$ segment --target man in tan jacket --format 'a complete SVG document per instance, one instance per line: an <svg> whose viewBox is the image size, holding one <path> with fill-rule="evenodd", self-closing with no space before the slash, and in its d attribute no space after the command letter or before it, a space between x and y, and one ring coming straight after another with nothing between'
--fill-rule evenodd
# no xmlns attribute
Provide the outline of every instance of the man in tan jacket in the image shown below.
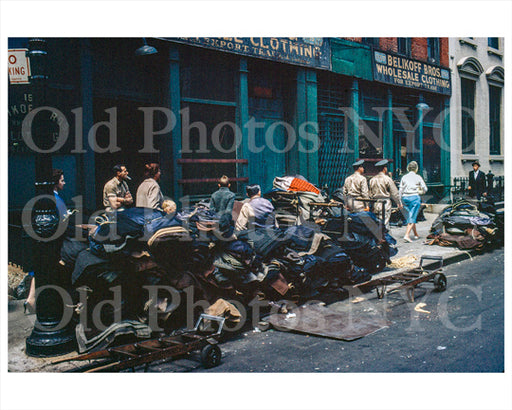
<svg viewBox="0 0 512 410"><path fill-rule="evenodd" d="M366 178L363 176L364 172L364 160L359 160L352 164L354 169L354 173L348 177L346 179L343 186L343 194L346 199L346 207L351 212L360 212L368 210L368 204L362 201L355 200L354 198L369 199L368 187Z"/></svg>
<svg viewBox="0 0 512 410"><path fill-rule="evenodd" d="M391 212L391 198L396 204L400 210L402 207L398 190L395 184L388 174L387 165L389 161L385 159L376 163L376 167L379 169L379 173L370 179L369 186L370 184L370 197L373 199L382 199L386 202L376 202L374 205L374 212L378 218L382 218L382 207L384 204L385 212L385 224L389 229L389 223Z"/></svg>
<svg viewBox="0 0 512 410"><path fill-rule="evenodd" d="M103 190L103 204L107 212L111 212L115 210L121 211L127 206L131 206L133 203L133 199L126 181L132 180L128 175L129 173L125 165L121 164L113 166L113 172L115 176L106 183Z"/></svg>

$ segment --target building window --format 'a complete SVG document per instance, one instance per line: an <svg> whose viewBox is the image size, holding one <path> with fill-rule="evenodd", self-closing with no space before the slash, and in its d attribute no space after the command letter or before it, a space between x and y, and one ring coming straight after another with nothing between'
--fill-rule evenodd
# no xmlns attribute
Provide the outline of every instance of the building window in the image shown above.
<svg viewBox="0 0 512 410"><path fill-rule="evenodd" d="M500 87L489 86L489 104L490 114L489 118L490 124L490 139L489 143L490 145L490 149L489 153L492 155L501 155L501 95L502 91Z"/></svg>
<svg viewBox="0 0 512 410"><path fill-rule="evenodd" d="M181 88L181 93L182 97L218 101L227 101L234 102L236 99L235 86L236 78L236 58L226 53L222 53L220 57L218 52L207 50L198 51L193 49L185 49L181 54L182 63L180 68Z"/></svg>
<svg viewBox="0 0 512 410"><path fill-rule="evenodd" d="M474 117L475 95L475 81L461 77L461 95L462 99L461 103L462 119L462 154L475 154L475 128Z"/></svg>
<svg viewBox="0 0 512 410"><path fill-rule="evenodd" d="M428 60L430 62L434 63L439 64L440 58L440 49L439 38L428 38L427 42Z"/></svg>
<svg viewBox="0 0 512 410"><path fill-rule="evenodd" d="M379 38L362 38L362 42L363 44L368 45L374 47L379 47Z"/></svg>
<svg viewBox="0 0 512 410"><path fill-rule="evenodd" d="M495 49L499 49L499 38L495 37L489 37L488 40L488 46Z"/></svg>
<svg viewBox="0 0 512 410"><path fill-rule="evenodd" d="M398 53L406 56L410 56L411 54L411 42L410 38L397 38L397 51Z"/></svg>

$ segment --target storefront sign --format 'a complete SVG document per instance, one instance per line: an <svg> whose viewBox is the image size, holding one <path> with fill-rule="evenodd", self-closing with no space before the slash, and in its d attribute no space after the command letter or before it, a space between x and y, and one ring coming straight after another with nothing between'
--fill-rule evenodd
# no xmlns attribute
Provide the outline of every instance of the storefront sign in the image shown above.
<svg viewBox="0 0 512 410"><path fill-rule="evenodd" d="M21 131L22 127L22 123L27 114L33 109L33 95L30 85L21 85L14 87L9 87L8 92L8 115L9 151L12 152L30 152L30 151L23 140Z"/></svg>
<svg viewBox="0 0 512 410"><path fill-rule="evenodd" d="M9 78L10 84L29 84L30 68L29 60L26 55L27 49L8 49L8 68Z"/></svg>
<svg viewBox="0 0 512 410"><path fill-rule="evenodd" d="M326 69L330 69L330 50L327 39L321 38L297 38L277 37L273 38L263 37L252 38L221 37L202 37L194 38L181 37L177 38L168 38L168 40L189 44L255 57L267 59L294 64Z"/></svg>
<svg viewBox="0 0 512 410"><path fill-rule="evenodd" d="M451 85L450 70L426 63L378 51L374 51L373 56L373 66L374 80L385 83L400 86L419 89L447 95L451 95Z"/></svg>

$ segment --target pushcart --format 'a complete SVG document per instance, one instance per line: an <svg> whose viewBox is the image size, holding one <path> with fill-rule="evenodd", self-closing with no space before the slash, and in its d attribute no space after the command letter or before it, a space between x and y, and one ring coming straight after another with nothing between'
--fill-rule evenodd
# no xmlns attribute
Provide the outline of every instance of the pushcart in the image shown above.
<svg viewBox="0 0 512 410"><path fill-rule="evenodd" d="M416 287L422 283L427 282L433 282L434 290L439 291L444 291L447 286L447 281L446 277L442 272L443 262L443 258L439 256L423 255L420 260L419 266L410 270L401 273L397 273L377 278L356 285L353 287L369 289L375 287L378 298L382 299L385 294L397 291L402 289L406 290L409 301L414 303L414 291ZM387 287L393 284L399 284L398 286L388 290ZM425 261L435 261L430 264L426 268Z"/></svg>
<svg viewBox="0 0 512 410"><path fill-rule="evenodd" d="M218 344L225 318L203 314L201 314L194 329L174 335L146 340L140 342L113 347L98 351L83 354L53 362L54 364L66 361L79 361L94 360L94 363L78 371L89 373L94 372L115 372L127 369L134 369L144 364L146 371L150 363L163 360L175 359L196 351L200 351L200 358L202 365L206 368L211 368L220 364L221 358L221 351ZM211 325L206 326L206 322L210 323L217 322L217 331L212 330Z"/></svg>

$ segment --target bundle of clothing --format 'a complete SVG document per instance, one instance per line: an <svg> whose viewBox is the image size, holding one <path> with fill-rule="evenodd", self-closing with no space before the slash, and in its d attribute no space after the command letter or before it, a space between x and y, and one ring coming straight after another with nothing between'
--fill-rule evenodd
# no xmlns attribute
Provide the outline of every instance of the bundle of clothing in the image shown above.
<svg viewBox="0 0 512 410"><path fill-rule="evenodd" d="M398 253L396 245L396 241L377 217L371 212L361 212L357 213L350 213L346 218L346 230L338 239L340 245L351 258L356 265L365 269L372 274L380 272L385 268L387 264L391 263L390 258Z"/></svg>
<svg viewBox="0 0 512 410"><path fill-rule="evenodd" d="M477 206L470 202L465 200L459 200L444 209L441 213L434 221L427 237L430 241L429 244L436 244L442 246L453 246L463 250L468 250L472 249L481 250L495 245L497 237L497 227L491 216L487 213L480 211Z"/></svg>
<svg viewBox="0 0 512 410"><path fill-rule="evenodd" d="M490 216L495 225L497 229L495 237L495 241L496 245L500 246L504 246L504 232L505 228L504 221L504 201L499 201L498 198L494 198L489 194L483 201L479 202L478 206L480 211Z"/></svg>
<svg viewBox="0 0 512 410"><path fill-rule="evenodd" d="M190 236L195 239L200 237L204 240L217 240L230 237L233 233L233 225L229 215L224 215L220 217L203 206L188 208L177 214L167 214L158 210L146 208L130 208L120 212L116 212L104 219L89 237L90 250L97 256L104 257L108 254L119 252L127 247L133 246L135 242L144 243L150 240L153 235L162 230L170 228L184 227Z"/></svg>
<svg viewBox="0 0 512 410"><path fill-rule="evenodd" d="M273 189L264 196L273 203L276 213L276 219L280 226L300 225L311 219L311 210L310 203L315 202L325 202L326 198L320 191L320 190L300 175L295 176L290 176L276 177L273 181Z"/></svg>

